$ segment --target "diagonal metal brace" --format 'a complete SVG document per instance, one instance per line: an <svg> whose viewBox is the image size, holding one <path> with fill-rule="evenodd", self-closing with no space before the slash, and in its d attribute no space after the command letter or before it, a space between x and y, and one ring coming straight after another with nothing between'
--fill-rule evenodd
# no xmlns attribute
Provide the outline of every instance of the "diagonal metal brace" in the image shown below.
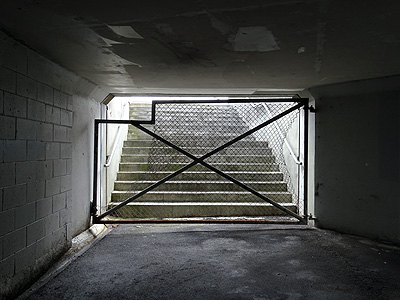
<svg viewBox="0 0 400 300"><path fill-rule="evenodd" d="M131 122L134 126L167 145L194 160L192 162L164 178L114 207L97 217L98 220L110 214L129 203L133 201L180 174L197 164L201 164L211 170L232 182L265 201L269 203L301 221L305 219L284 207L278 203L261 194L252 188L228 175L222 171L204 162L205 159L215 154L248 136L297 109L301 108L305 104L301 103L268 120L228 142L200 157L199 158L161 137L155 133L140 125L135 122Z"/></svg>

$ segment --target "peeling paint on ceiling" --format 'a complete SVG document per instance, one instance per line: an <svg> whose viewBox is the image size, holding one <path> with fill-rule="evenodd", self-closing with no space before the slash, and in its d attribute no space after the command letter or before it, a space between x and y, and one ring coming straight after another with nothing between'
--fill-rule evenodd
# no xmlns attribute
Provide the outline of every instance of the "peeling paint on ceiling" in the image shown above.
<svg viewBox="0 0 400 300"><path fill-rule="evenodd" d="M348 1L344 0L235 0L225 1L205 0L169 1L150 0L143 2L128 0L119 0L117 4L104 0L92 1L42 0L38 1L24 0L1 0L0 29L10 33L16 38L41 54L112 92L169 89L208 89L227 88L300 89L318 85L400 74L400 39L397 28L400 28L400 7L397 0L382 0L377 3L359 0Z"/></svg>
<svg viewBox="0 0 400 300"><path fill-rule="evenodd" d="M267 30L267 28L262 26L258 26L256 27L243 27L239 28L239 29L234 37L230 37L229 40L234 51L264 52L280 50L275 38L271 31Z"/></svg>
<svg viewBox="0 0 400 300"><path fill-rule="evenodd" d="M108 27L118 35L126 38L141 39L143 39L143 37L138 34L131 26L112 26L108 25Z"/></svg>

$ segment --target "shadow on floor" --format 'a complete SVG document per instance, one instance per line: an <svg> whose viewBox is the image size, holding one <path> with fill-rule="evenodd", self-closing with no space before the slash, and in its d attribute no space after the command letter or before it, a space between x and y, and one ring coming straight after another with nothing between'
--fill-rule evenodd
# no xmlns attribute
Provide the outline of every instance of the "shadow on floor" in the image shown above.
<svg viewBox="0 0 400 300"><path fill-rule="evenodd" d="M191 299L393 299L400 299L400 249L393 246L381 244L362 238L299 226L251 224L182 224L145 224L141 225L121 225L113 229L103 238L72 262L60 273L30 295L26 299Z"/></svg>

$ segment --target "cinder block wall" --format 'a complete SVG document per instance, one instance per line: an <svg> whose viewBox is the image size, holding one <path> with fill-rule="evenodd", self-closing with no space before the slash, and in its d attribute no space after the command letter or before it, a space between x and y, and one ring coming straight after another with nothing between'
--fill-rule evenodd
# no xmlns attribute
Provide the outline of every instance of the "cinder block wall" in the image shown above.
<svg viewBox="0 0 400 300"><path fill-rule="evenodd" d="M93 118L99 114L99 103L86 97L97 90L95 86L51 62L0 32L0 271L1 299L10 297L21 291L34 280L59 256L69 248L72 237L85 229L89 223L88 214L74 220L75 224L70 223L75 210L81 210L82 204L74 203L72 182L73 168L72 158L74 145L84 152L90 152L90 143L86 141L73 141L73 130L79 131L83 128L92 128ZM74 101L77 97L82 102L88 100L86 105L96 112L86 120L80 120L78 128L74 129ZM90 188L90 178L86 163L86 172L82 172L77 165L74 171L80 173L80 185ZM86 199L85 207L89 206L90 199ZM88 145L82 150L81 144ZM81 90L75 91L78 85Z"/></svg>

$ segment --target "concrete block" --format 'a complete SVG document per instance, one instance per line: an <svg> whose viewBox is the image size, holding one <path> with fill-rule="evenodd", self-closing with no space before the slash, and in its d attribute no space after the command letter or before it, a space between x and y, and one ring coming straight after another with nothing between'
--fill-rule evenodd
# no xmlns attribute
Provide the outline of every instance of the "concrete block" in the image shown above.
<svg viewBox="0 0 400 300"><path fill-rule="evenodd" d="M4 96L4 114L10 116L14 116L24 118L28 117L27 116L27 99L23 97L15 95L16 94L5 93Z"/></svg>
<svg viewBox="0 0 400 300"><path fill-rule="evenodd" d="M61 182L60 177L56 177L49 180L46 180L46 185L45 196L48 197L58 194L61 192Z"/></svg>
<svg viewBox="0 0 400 300"><path fill-rule="evenodd" d="M5 257L7 257L21 250L26 247L26 227L19 229L12 232L4 236L3 255Z"/></svg>
<svg viewBox="0 0 400 300"><path fill-rule="evenodd" d="M6 116L0 115L0 129L1 127L0 134L0 139L15 139L15 133L16 125L15 127L16 120L15 118Z"/></svg>
<svg viewBox="0 0 400 300"><path fill-rule="evenodd" d="M45 160L47 161L43 161L37 162L37 178L39 181L51 179L53 176L53 161L51 160Z"/></svg>
<svg viewBox="0 0 400 300"><path fill-rule="evenodd" d="M72 189L72 184L71 175L64 175L66 176L61 176L61 192L64 192Z"/></svg>
<svg viewBox="0 0 400 300"><path fill-rule="evenodd" d="M63 209L66 208L66 193L63 193L56 195L52 197L52 212L54 213Z"/></svg>
<svg viewBox="0 0 400 300"><path fill-rule="evenodd" d="M72 142L72 128L69 128L69 126L66 130L66 142Z"/></svg>
<svg viewBox="0 0 400 300"><path fill-rule="evenodd" d="M45 160L46 156L46 144L45 142L37 141L28 141L27 144L27 160L37 161L44 160Z"/></svg>
<svg viewBox="0 0 400 300"><path fill-rule="evenodd" d="M60 213L56 212L44 218L45 226L45 235L46 235L50 234L58 229L59 229L59 214Z"/></svg>
<svg viewBox="0 0 400 300"><path fill-rule="evenodd" d="M19 184L31 182L36 181L37 177L37 172L36 167L37 169L37 163L35 162L19 162L21 163L16 163L16 183Z"/></svg>
<svg viewBox="0 0 400 300"><path fill-rule="evenodd" d="M38 100L47 104L49 104L52 106L54 102L54 93L53 88L47 85L39 83L38 86Z"/></svg>
<svg viewBox="0 0 400 300"><path fill-rule="evenodd" d="M56 124L60 124L61 120L61 112L60 108L54 107L55 106L46 105L45 110L45 118L46 122Z"/></svg>
<svg viewBox="0 0 400 300"><path fill-rule="evenodd" d="M15 226L16 228L20 228L27 225L32 223L36 220L35 215L36 207L35 203L29 203L20 207L16 208L15 213L16 213Z"/></svg>
<svg viewBox="0 0 400 300"><path fill-rule="evenodd" d="M1 116L4 112L4 95L3 91L0 90L0 114Z"/></svg>
<svg viewBox="0 0 400 300"><path fill-rule="evenodd" d="M70 111L65 110L61 110L61 125L67 126L71 127L72 125L72 112Z"/></svg>
<svg viewBox="0 0 400 300"><path fill-rule="evenodd" d="M61 153L60 154L60 158L72 158L72 145L69 143L61 143L60 145L60 149Z"/></svg>
<svg viewBox="0 0 400 300"><path fill-rule="evenodd" d="M65 208L59 211L59 215L60 227L64 226L71 223L72 218L71 215L71 209L67 208Z"/></svg>
<svg viewBox="0 0 400 300"><path fill-rule="evenodd" d="M64 247L67 242L67 237L66 226L63 226L61 227L52 233L53 238L52 243L52 247L56 249L60 249L60 248Z"/></svg>
<svg viewBox="0 0 400 300"><path fill-rule="evenodd" d="M7 140L5 141L4 150L4 161L7 162L26 161L26 157L27 152L26 141L16 140Z"/></svg>
<svg viewBox="0 0 400 300"><path fill-rule="evenodd" d="M16 74L15 72L8 69L0 66L0 90L3 90L8 92L15 93L16 91Z"/></svg>
<svg viewBox="0 0 400 300"><path fill-rule="evenodd" d="M72 96L68 96L67 109L67 110L72 111L73 111L73 106L74 108L73 102L73 98Z"/></svg>
<svg viewBox="0 0 400 300"><path fill-rule="evenodd" d="M48 197L40 200L36 202L36 219L39 220L48 216L52 214L52 197Z"/></svg>
<svg viewBox="0 0 400 300"><path fill-rule="evenodd" d="M62 126L54 125L54 141L65 142L66 142L67 137L66 132L67 127Z"/></svg>
<svg viewBox="0 0 400 300"><path fill-rule="evenodd" d="M9 233L15 229L15 209L12 209L1 212L0 213L0 236L2 236L8 233Z"/></svg>
<svg viewBox="0 0 400 300"><path fill-rule="evenodd" d="M39 259L44 256L48 254L51 249L51 245L52 239L53 238L51 234L47 235L45 235L42 239L38 240L36 244L36 259Z"/></svg>
<svg viewBox="0 0 400 300"><path fill-rule="evenodd" d="M42 141L51 141L55 140L53 138L54 134L53 131L54 125L52 124L40 122L38 124L36 132L37 140Z"/></svg>
<svg viewBox="0 0 400 300"><path fill-rule="evenodd" d="M17 274L29 269L30 268L34 266L36 257L36 245L31 245L15 254L15 273Z"/></svg>
<svg viewBox="0 0 400 300"><path fill-rule="evenodd" d="M28 102L28 119L30 119L40 121L45 121L46 117L46 106L45 104L38 101L33 100L29 99Z"/></svg>
<svg viewBox="0 0 400 300"><path fill-rule="evenodd" d="M4 239L1 235L0 237L0 263L3 259L3 241Z"/></svg>
<svg viewBox="0 0 400 300"><path fill-rule="evenodd" d="M67 160L65 159L59 159L61 160L56 160L53 162L54 168L54 169L53 173L55 177L62 176L67 174Z"/></svg>
<svg viewBox="0 0 400 300"><path fill-rule="evenodd" d="M66 174L70 175L71 173L72 175L72 159L67 159L66 162Z"/></svg>
<svg viewBox="0 0 400 300"><path fill-rule="evenodd" d="M1 164L4 160L4 146L5 142L4 140L0 140L0 162Z"/></svg>
<svg viewBox="0 0 400 300"><path fill-rule="evenodd" d="M15 163L0 163L0 188L14 185L16 182L16 168Z"/></svg>
<svg viewBox="0 0 400 300"><path fill-rule="evenodd" d="M74 233L73 232L73 227L71 223L67 223L66 225L67 235L67 241L72 241Z"/></svg>
<svg viewBox="0 0 400 300"><path fill-rule="evenodd" d="M45 196L45 181L34 181L36 182L31 182L27 184L27 201L28 203L38 201L36 200L43 199Z"/></svg>
<svg viewBox="0 0 400 300"><path fill-rule="evenodd" d="M37 97L37 82L26 76L19 74L17 74L17 93L18 95L32 99L36 99Z"/></svg>
<svg viewBox="0 0 400 300"><path fill-rule="evenodd" d="M46 158L47 160L52 159L59 159L60 157L60 144L58 143L46 143Z"/></svg>
<svg viewBox="0 0 400 300"><path fill-rule="evenodd" d="M0 281L3 282L13 276L15 272L15 258L14 256L10 256L10 257L0 262Z"/></svg>
<svg viewBox="0 0 400 300"><path fill-rule="evenodd" d="M4 190L0 189L0 213L3 209L3 191Z"/></svg>
<svg viewBox="0 0 400 300"><path fill-rule="evenodd" d="M54 90L54 106L56 106L65 109L67 108L68 100L68 95L60 91L56 90Z"/></svg>
<svg viewBox="0 0 400 300"><path fill-rule="evenodd" d="M3 189L3 198L4 196L3 203L3 210L6 210L21 206L25 204L26 202L26 184L20 184L22 185L17 185L10 187L8 187Z"/></svg>
<svg viewBox="0 0 400 300"><path fill-rule="evenodd" d="M39 240L45 236L45 224L44 219L41 219L27 226L27 245L30 245Z"/></svg>
<svg viewBox="0 0 400 300"><path fill-rule="evenodd" d="M25 119L17 118L17 125L16 138L19 140L36 140L37 136L37 134L38 122L30 120Z"/></svg>
<svg viewBox="0 0 400 300"><path fill-rule="evenodd" d="M72 190L68 191L67 192L66 200L67 204L67 208L73 207L72 206L72 198L73 200L72 195Z"/></svg>

